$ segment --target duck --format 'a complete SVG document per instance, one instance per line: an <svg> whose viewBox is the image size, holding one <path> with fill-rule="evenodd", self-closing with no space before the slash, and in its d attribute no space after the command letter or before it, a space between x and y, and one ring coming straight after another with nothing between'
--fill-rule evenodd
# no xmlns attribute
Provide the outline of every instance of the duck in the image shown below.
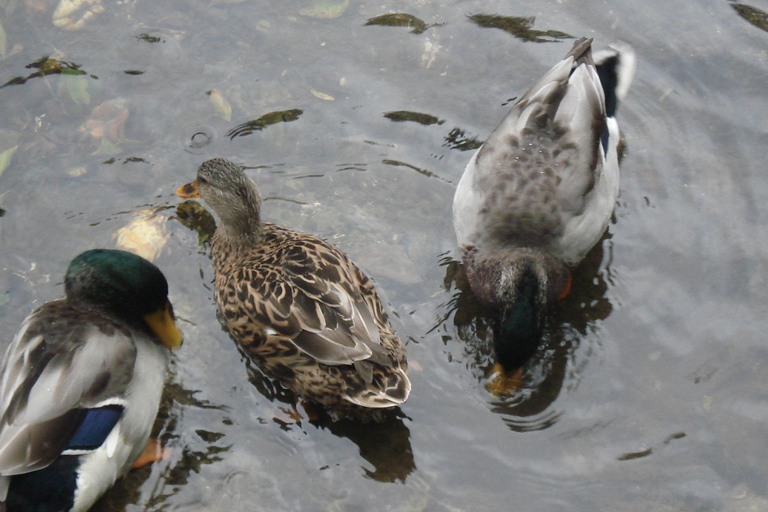
<svg viewBox="0 0 768 512"><path fill-rule="evenodd" d="M411 391L405 348L391 327L387 314L371 280L342 251L318 237L262 220L260 191L241 166L223 158L212 158L199 165L194 181L178 188L177 195L183 198L200 198L212 208L219 222L211 241L211 255L214 271L214 292L217 309L228 331L247 356L266 374L310 403L319 404L335 420L347 417L355 419L381 421L384 411L404 404Z"/></svg>
<svg viewBox="0 0 768 512"><path fill-rule="evenodd" d="M183 340L168 295L168 284L160 269L140 256L120 250L94 249L79 254L69 263L64 279L65 297L48 302L36 309L24 320L7 349L0 366L0 509L15 512L84 512L123 475L133 467L153 462L167 454L150 435L158 410L171 350L180 347Z"/></svg>
<svg viewBox="0 0 768 512"><path fill-rule="evenodd" d="M626 94L634 73L635 57L632 48L625 44L617 44L593 55L591 38L579 38L562 60L549 70L518 100L469 161L458 183L453 200L453 224L466 275L474 296L492 315L493 348L496 358L495 372L513 372L523 367L541 344L547 307L568 293L573 269L599 241L607 229L619 192L619 146L621 137L615 115L619 102Z"/></svg>

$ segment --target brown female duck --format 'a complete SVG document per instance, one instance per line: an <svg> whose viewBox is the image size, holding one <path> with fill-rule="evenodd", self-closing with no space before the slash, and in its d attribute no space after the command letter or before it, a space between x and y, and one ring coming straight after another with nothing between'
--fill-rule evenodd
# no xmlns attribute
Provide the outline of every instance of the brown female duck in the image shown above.
<svg viewBox="0 0 768 512"><path fill-rule="evenodd" d="M261 199L257 188L238 165L217 157L199 166L196 180L179 188L177 194L183 197L201 197L215 211L220 221L212 241L211 251L215 275L215 294L217 306L232 336L262 370L299 395L324 405L334 417L374 415L371 410L394 407L404 403L410 392L405 349L391 328L386 313L370 279L339 249L312 235L278 226L261 220Z"/></svg>

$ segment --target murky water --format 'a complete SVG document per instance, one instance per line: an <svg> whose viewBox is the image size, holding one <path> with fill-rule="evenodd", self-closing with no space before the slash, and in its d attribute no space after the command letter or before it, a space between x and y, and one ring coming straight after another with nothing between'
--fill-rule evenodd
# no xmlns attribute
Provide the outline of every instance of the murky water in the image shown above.
<svg viewBox="0 0 768 512"><path fill-rule="evenodd" d="M53 26L54 0L0 1L0 84L0 158L12 157L0 175L0 339L5 346L32 307L59 296L67 262L84 248L115 246L114 234L147 210L156 213L160 265L168 279L187 342L175 357L157 430L173 453L168 460L131 473L106 495L95 510L161 510L640 511L768 510L768 389L766 200L768 196L768 1L733 4L724 0L551 2L402 0L389 2L186 0L102 1L104 9L72 32ZM636 78L618 116L629 148L623 161L621 195L608 234L577 271L571 295L550 312L544 345L525 369L523 389L513 397L498 400L485 390L485 373L492 362L488 322L466 286L449 219L453 189L472 152L506 112L503 104L523 91L571 47L565 35L594 37L597 47L619 39L634 46L639 60ZM400 417L378 426L291 420L291 398L249 365L217 322L212 302L210 260L172 191L191 178L202 160L220 155L248 165L263 194L265 218L323 236L350 254L375 280L410 355L413 392ZM534 19L506 20L505 29L487 27L481 14ZM411 16L376 18L392 12Z"/></svg>

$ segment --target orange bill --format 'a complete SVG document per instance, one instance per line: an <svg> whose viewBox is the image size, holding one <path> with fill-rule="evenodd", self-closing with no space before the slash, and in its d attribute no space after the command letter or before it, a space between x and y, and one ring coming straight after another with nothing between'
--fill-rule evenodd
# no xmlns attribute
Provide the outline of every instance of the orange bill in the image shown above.
<svg viewBox="0 0 768 512"><path fill-rule="evenodd" d="M196 180L179 187L176 191L177 196L187 199L192 198L199 198L201 197L199 193Z"/></svg>
<svg viewBox="0 0 768 512"><path fill-rule="evenodd" d="M492 369L487 379L486 385L486 389L499 398L513 395L522 388L523 384L522 380L523 368L518 368L510 372L506 371L497 361Z"/></svg>

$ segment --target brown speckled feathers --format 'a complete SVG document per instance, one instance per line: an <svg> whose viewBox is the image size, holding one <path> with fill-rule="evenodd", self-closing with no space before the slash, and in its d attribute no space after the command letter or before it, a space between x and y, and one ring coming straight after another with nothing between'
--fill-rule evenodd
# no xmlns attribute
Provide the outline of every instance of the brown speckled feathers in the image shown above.
<svg viewBox="0 0 768 512"><path fill-rule="evenodd" d="M198 171L197 184L200 194L222 219L212 242L212 252L217 306L234 338L264 371L301 396L324 404L334 416L359 415L365 410L391 407L404 403L410 392L405 349L392 330L382 305L371 282L342 251L314 236L260 221L260 200L256 188L239 167L223 159L213 159L204 163Z"/></svg>

